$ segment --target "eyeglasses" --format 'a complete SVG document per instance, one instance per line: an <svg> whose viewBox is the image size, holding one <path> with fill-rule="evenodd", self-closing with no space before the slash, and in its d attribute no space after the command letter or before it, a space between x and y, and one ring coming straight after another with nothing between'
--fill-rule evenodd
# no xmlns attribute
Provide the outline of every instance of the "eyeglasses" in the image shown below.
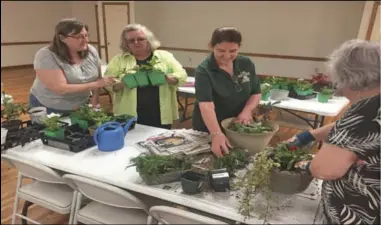
<svg viewBox="0 0 381 225"><path fill-rule="evenodd" d="M127 39L127 42L128 44L141 43L147 40L148 39L141 37L137 37L139 38L133 38Z"/></svg>
<svg viewBox="0 0 381 225"><path fill-rule="evenodd" d="M90 35L88 34L84 35L79 35L75 36L67 35L67 37L70 37L74 39L80 40L80 39L84 40L89 38Z"/></svg>

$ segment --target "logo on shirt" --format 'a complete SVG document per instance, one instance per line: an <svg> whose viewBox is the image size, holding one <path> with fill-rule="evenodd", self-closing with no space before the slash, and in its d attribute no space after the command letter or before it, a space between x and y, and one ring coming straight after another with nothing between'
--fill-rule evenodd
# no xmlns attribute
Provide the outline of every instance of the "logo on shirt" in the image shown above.
<svg viewBox="0 0 381 225"><path fill-rule="evenodd" d="M241 82L242 83L250 82L250 78L249 77L250 73L245 71L242 71L238 76L238 78Z"/></svg>

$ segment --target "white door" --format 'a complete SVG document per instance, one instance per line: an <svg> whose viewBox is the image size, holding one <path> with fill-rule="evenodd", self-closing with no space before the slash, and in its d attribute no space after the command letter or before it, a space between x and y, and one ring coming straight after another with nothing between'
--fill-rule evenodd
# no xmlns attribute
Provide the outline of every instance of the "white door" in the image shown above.
<svg viewBox="0 0 381 225"><path fill-rule="evenodd" d="M128 3L109 3L105 2L107 3L103 3L105 12L104 11L105 19L104 17L105 25L104 27L106 36L106 57L107 63L115 56L121 52L120 47L119 49L120 43L120 37L122 30L129 22L129 10Z"/></svg>

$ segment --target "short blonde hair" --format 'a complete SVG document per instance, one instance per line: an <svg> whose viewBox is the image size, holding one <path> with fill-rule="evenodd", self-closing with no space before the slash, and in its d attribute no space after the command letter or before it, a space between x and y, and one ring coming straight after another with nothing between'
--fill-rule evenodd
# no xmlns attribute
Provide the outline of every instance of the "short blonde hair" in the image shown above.
<svg viewBox="0 0 381 225"><path fill-rule="evenodd" d="M128 45L126 38L126 34L131 31L142 31L145 35L149 44L151 51L153 51L159 48L160 46L160 42L150 30L146 27L140 24L130 24L126 26L122 31L120 39L120 46L121 50L125 53L131 53L131 51Z"/></svg>

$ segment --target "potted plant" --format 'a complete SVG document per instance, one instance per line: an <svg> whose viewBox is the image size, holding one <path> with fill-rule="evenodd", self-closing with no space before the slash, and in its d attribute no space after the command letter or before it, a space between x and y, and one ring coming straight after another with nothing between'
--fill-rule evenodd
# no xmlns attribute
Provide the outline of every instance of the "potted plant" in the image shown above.
<svg viewBox="0 0 381 225"><path fill-rule="evenodd" d="M168 183L180 180L181 176L191 168L192 164L189 158L184 156L170 155L141 155L130 160L135 164L137 171L143 180L148 185L154 185L159 184Z"/></svg>
<svg viewBox="0 0 381 225"><path fill-rule="evenodd" d="M76 111L72 113L71 113L70 117L71 121L71 124L76 124L77 122L82 129L86 129L91 126L95 124L94 120L93 119L95 111L90 107L87 105L83 105Z"/></svg>
<svg viewBox="0 0 381 225"><path fill-rule="evenodd" d="M19 119L21 115L26 113L27 110L25 105L21 103L15 103L11 102L11 98L5 97L4 100L4 109L1 113L1 117L7 120L3 122L2 121L1 126L5 128L10 132L16 131L21 128L22 121Z"/></svg>
<svg viewBox="0 0 381 225"><path fill-rule="evenodd" d="M138 72L135 70L131 70L129 71L123 76L122 81L126 87L130 89L134 89L134 88L138 87L138 83L134 75L135 74Z"/></svg>
<svg viewBox="0 0 381 225"><path fill-rule="evenodd" d="M261 87L261 100L266 101L267 101L270 95L271 85L267 83L262 83L260 87Z"/></svg>
<svg viewBox="0 0 381 225"><path fill-rule="evenodd" d="M327 86L330 87L331 85L331 81L330 83L329 79L328 75L327 75L323 73L316 72L316 73L312 75L312 78L313 90L317 92L320 92L322 88Z"/></svg>
<svg viewBox="0 0 381 225"><path fill-rule="evenodd" d="M113 118L112 116L107 114L102 110L99 111L95 112L94 113L92 119L93 119L95 123L87 129L89 129L89 132L92 137L94 133L97 128L103 124L109 122L113 120Z"/></svg>
<svg viewBox="0 0 381 225"><path fill-rule="evenodd" d="M294 88L295 91L297 95L302 96L304 96L311 95L313 91L312 87L312 83L308 82L310 81L302 80L298 80L295 85Z"/></svg>
<svg viewBox="0 0 381 225"><path fill-rule="evenodd" d="M273 77L267 77L263 79L263 83L267 83L270 84L272 89L279 89L280 87L280 83L279 85L280 78L272 76Z"/></svg>
<svg viewBox="0 0 381 225"><path fill-rule="evenodd" d="M246 175L237 181L235 186L241 189L239 212L246 217L250 216L253 209L252 201L256 195L261 194L265 196L269 200L271 196L271 191L273 191L285 194L294 194L304 191L312 181L313 177L305 171L295 168L295 163L304 160L311 160L312 158L311 149L298 148L294 146L290 147L287 143L281 143L274 148L270 148L270 147L254 156L253 167L247 171Z"/></svg>
<svg viewBox="0 0 381 225"><path fill-rule="evenodd" d="M212 168L213 169L219 169L226 168L231 178L232 177L233 177L235 172L239 169L241 169L245 167L249 162L249 156L248 151L238 147L235 147L231 149L229 154L226 154L222 157L217 157L213 155Z"/></svg>
<svg viewBox="0 0 381 225"><path fill-rule="evenodd" d="M334 92L334 90L330 88L325 87L323 88L322 88L320 92L319 92L317 96L318 100L318 102L325 103L329 102L328 101L332 96Z"/></svg>
<svg viewBox="0 0 381 225"><path fill-rule="evenodd" d="M165 79L165 73L162 71L154 68L155 65L159 62L157 58L152 58L148 65L142 65L143 68L147 70L147 73L150 81L152 85L157 86L159 86L165 84L166 80ZM172 69L169 70L168 73L172 73Z"/></svg>
<svg viewBox="0 0 381 225"><path fill-rule="evenodd" d="M291 79L290 79L286 77L282 77L284 78L279 78L279 88L282 90L289 90L290 88Z"/></svg>
<svg viewBox="0 0 381 225"><path fill-rule="evenodd" d="M62 140L66 139L65 138L65 127L61 121L59 120L61 115L52 113L46 116L48 117L44 120L45 129L44 130L44 135Z"/></svg>
<svg viewBox="0 0 381 225"><path fill-rule="evenodd" d="M248 150L250 155L253 155L265 149L268 144L273 136L279 129L279 125L269 121L259 122L254 121L251 123L246 125L235 122L236 118L228 118L222 121L221 125L230 141L237 146Z"/></svg>

